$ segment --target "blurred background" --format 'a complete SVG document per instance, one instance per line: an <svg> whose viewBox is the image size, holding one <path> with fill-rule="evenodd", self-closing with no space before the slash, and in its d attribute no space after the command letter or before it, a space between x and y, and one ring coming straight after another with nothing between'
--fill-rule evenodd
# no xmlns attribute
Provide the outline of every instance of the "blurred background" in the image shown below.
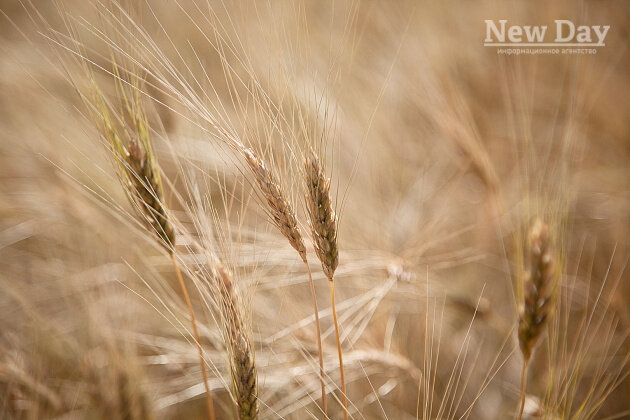
<svg viewBox="0 0 630 420"><path fill-rule="evenodd" d="M0 0L0 418L202 418L206 415L197 353L188 333L187 313L168 258L137 225L105 146L81 97L94 79L109 99L117 96L111 60L140 77L155 149L165 180L166 200L179 222L178 242L191 279L196 268L187 245L199 240L218 254L235 273L256 354L261 418L320 418L317 359L306 273L300 259L268 220L262 201L239 158L224 142L235 137L267 159L297 210L304 234L309 232L303 208L302 152L315 147L326 162L339 218L340 261L336 281L352 418L511 418L517 409L522 361L515 332L526 233L535 216L552 224L559 271L557 313L530 366L526 415L530 418L630 418L628 369L630 314L628 271L630 220L630 105L629 4L625 1L500 2L496 1L229 2L198 0L128 2ZM555 18L587 25L611 25L605 44L595 55L501 55L483 44L486 18L553 28ZM230 372L215 312L197 283L193 294L219 418L233 418ZM312 263L322 319L332 418L339 418L337 358L328 301L329 284L316 263Z"/></svg>

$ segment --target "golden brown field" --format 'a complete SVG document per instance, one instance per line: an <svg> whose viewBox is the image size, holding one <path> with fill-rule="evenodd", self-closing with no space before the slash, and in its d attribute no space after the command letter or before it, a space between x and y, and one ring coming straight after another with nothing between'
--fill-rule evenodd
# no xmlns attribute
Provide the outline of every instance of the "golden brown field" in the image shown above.
<svg viewBox="0 0 630 420"><path fill-rule="evenodd" d="M234 2L207 0L0 0L0 419L308 419L615 419L630 418L630 242L630 53L630 8L626 1L359 1ZM487 19L521 25L553 25L560 18L582 25L611 25L597 54L497 54L497 47L483 47Z"/></svg>

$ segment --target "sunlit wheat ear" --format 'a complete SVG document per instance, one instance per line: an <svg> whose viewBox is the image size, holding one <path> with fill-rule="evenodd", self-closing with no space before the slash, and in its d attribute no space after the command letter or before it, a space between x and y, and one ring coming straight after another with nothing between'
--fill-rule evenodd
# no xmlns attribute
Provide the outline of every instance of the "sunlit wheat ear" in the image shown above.
<svg viewBox="0 0 630 420"><path fill-rule="evenodd" d="M252 420L258 418L258 399L257 376L254 353L244 325L241 309L233 287L231 273L219 262L215 262L213 272L219 283L218 285L221 296L222 319L226 345L228 349L230 369L233 387L233 397L237 406L238 415L240 420Z"/></svg>
<svg viewBox="0 0 630 420"><path fill-rule="evenodd" d="M531 230L530 237L530 268L524 280L524 297L520 312L518 335L520 347L523 355L526 360L530 359L534 348L545 330L552 306L552 296L554 280L554 261L550 242L548 226L540 220L537 220Z"/></svg>
<svg viewBox="0 0 630 420"><path fill-rule="evenodd" d="M244 149L243 153L250 168L254 175L255 179L267 202L273 222L276 226L287 239L291 245L299 254L303 261L306 261L306 250L302 236L300 231L295 213L291 204L286 198L280 186L269 169L265 166L264 162L249 149Z"/></svg>
<svg viewBox="0 0 630 420"><path fill-rule="evenodd" d="M331 308L335 330L338 354L344 419L348 419L347 400L341 340L335 302L335 293L334 274L338 265L337 220L330 195L330 180L326 176L319 159L313 152L309 150L304 161L305 167L306 194L305 198L307 211L309 218L315 251L322 265L323 270L331 285Z"/></svg>
<svg viewBox="0 0 630 420"><path fill-rule="evenodd" d="M152 149L146 117L143 111L136 90L133 94L133 98L128 98L119 83L119 90L123 99L123 107L125 114L121 116L120 129L112 118L108 106L105 102L99 90L95 89L94 94L97 110L100 115L101 133L109 143L115 159L119 166L119 173L125 192L139 216L150 232L158 238L160 244L171 255L175 241L174 231L164 206L163 191L157 160Z"/></svg>
<svg viewBox="0 0 630 420"><path fill-rule="evenodd" d="M521 419L525 403L527 383L527 373L529 362L536 345L546 329L552 308L553 302L554 273L555 267L549 233L549 228L542 220L537 220L532 227L530 232L529 253L529 270L525 276L523 285L524 293L523 300L519 315L518 335L520 348L523 355L523 365L521 383L520 405L518 418Z"/></svg>
<svg viewBox="0 0 630 420"><path fill-rule="evenodd" d="M139 98L138 80L134 79L131 92L127 92L120 78L118 67L114 65L114 72L117 77L117 90L122 99L122 115L119 116L118 123L112 119L110 109L98 87L93 82L93 104L97 111L101 135L109 142L111 151L119 167L119 175L126 194L148 231L156 237L159 243L170 255L189 314L198 351L203 378L209 419L215 420L214 408L208 383L208 377L201 342L191 301L174 253L175 248L175 233L164 204L164 197L159 168L151 146L149 126Z"/></svg>
<svg viewBox="0 0 630 420"><path fill-rule="evenodd" d="M332 281L338 264L337 226L337 218L333 208L330 193L330 181L325 175L318 157L313 152L309 152L306 157L305 162L306 192L306 206L310 222L314 245L316 253L322 265L323 270L328 279Z"/></svg>
<svg viewBox="0 0 630 420"><path fill-rule="evenodd" d="M306 253L303 237L299 228L296 215L290 202L287 200L273 174L265 165L262 159L255 155L253 151L245 148L243 152L247 162L267 202L270 215L274 224L287 239L293 248L298 252L308 271L310 289L315 317L316 335L318 350L320 383L321 387L322 410L325 417L327 413L326 391L324 379L325 375L324 371L319 314L316 295L311 272Z"/></svg>

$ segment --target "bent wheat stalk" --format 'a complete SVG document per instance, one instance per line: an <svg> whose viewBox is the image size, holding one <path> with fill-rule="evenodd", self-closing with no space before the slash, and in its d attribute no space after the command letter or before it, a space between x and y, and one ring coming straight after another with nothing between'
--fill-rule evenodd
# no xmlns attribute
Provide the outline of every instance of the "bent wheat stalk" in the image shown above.
<svg viewBox="0 0 630 420"><path fill-rule="evenodd" d="M119 168L119 176L126 194L138 216L149 231L170 256L191 320L193 333L199 355L200 364L206 393L206 401L209 420L215 420L214 408L209 386L203 350L191 301L174 253L175 234L164 204L162 183L156 158L152 150L147 120L139 99L136 81L130 98L120 82L116 86L122 98L125 115L121 115L120 123L124 138L120 136L117 124L110 116L110 109L98 88L94 84L94 105L99 118L99 130L108 142ZM118 70L115 66L114 71L119 79Z"/></svg>
<svg viewBox="0 0 630 420"><path fill-rule="evenodd" d="M277 227L293 248L297 251L306 267L308 273L309 285L315 317L316 336L319 362L319 374L321 389L322 407L323 415L327 418L327 404L321 335L318 306L311 270L307 258L306 249L293 207L282 191L272 172L267 168L262 159L251 150L246 148L243 152L249 167L253 173L254 177L266 200L273 224Z"/></svg>
<svg viewBox="0 0 630 420"><path fill-rule="evenodd" d="M175 255L172 252L170 255L183 296L189 312L195 341L197 345L202 373L206 395L206 401L209 418L211 420L215 420L215 416L213 403L208 382L209 382L203 354L203 349L201 343L196 321L189 295L179 267L176 261Z"/></svg>
<svg viewBox="0 0 630 420"><path fill-rule="evenodd" d="M537 220L530 231L529 258L530 269L524 280L524 299L520 310L518 334L520 348L523 355L523 365L521 383L521 389L518 419L522 417L526 395L528 367L533 352L547 325L552 307L554 276L554 262L549 235L549 228L542 220Z"/></svg>
<svg viewBox="0 0 630 420"><path fill-rule="evenodd" d="M331 307L335 331L339 363L343 411L344 409L344 419L348 419L347 401L342 349L335 302L335 293L334 274L338 264L337 225L337 218L332 206L330 194L330 179L326 178L325 174L318 157L310 150L305 159L305 173L307 193L305 197L315 251L321 263L323 271L331 285Z"/></svg>

